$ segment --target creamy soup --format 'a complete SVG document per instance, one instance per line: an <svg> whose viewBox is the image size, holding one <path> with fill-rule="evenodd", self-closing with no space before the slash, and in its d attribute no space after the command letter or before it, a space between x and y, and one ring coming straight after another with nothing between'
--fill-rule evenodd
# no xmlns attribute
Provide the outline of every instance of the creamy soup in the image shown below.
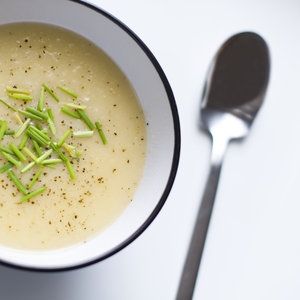
<svg viewBox="0 0 300 300"><path fill-rule="evenodd" d="M71 133L64 142L83 152L78 160L72 159L62 146L63 153L70 159L73 169L76 174L76 179L71 179L65 163L57 163L55 169L46 166L30 191L46 186L46 191L20 204L19 200L25 196L19 191L6 172L0 174L0 245L23 249L36 249L41 250L59 248L86 241L110 225L124 210L132 200L143 171L146 152L146 133L144 116L133 89L124 75L111 59L97 47L84 38L64 29L52 26L35 23L17 23L0 26L0 98L15 108L25 110L27 106L36 108L40 97L42 83L50 87L61 102L57 102L46 90L44 104L44 110L51 108L53 113L56 135L51 134L46 121L38 122L46 128L52 141L57 142L70 127L74 131L91 131L81 119L76 119L60 111L65 103L72 103L86 107L85 113L93 123L99 121L108 143L104 145L97 131L90 137L75 137ZM23 150L26 158L21 167L14 166L10 168L26 187L41 167L37 164L22 175L21 170L32 160ZM21 126L14 112L5 105L0 102L0 119L8 122L7 130L18 130ZM6 87L29 91L34 100L24 101L8 97ZM17 138L6 134L1 141L0 145L9 148L9 143L20 145L23 135ZM77 99L57 88L59 86L66 87L78 95ZM31 139L26 142L26 147L36 155ZM0 167L7 163L7 159L0 153ZM59 158L54 152L47 159ZM27 117L19 113L20 117L24 123ZM50 147L44 147L43 153Z"/></svg>

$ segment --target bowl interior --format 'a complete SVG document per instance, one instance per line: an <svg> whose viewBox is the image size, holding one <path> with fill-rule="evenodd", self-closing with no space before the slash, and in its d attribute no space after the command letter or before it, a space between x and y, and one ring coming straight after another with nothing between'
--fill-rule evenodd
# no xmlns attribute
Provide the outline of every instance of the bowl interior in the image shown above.
<svg viewBox="0 0 300 300"><path fill-rule="evenodd" d="M143 43L125 26L109 15L89 5L75 1L63 0L37 0L17 1L5 0L1 2L0 19L0 24L16 22L40 22L56 25L73 31L87 38L106 52L125 74L131 83L138 97L148 123L147 130L147 155L144 173L136 194L132 202L121 216L108 228L85 243L78 244L70 247L48 251L24 251L4 247L0 247L0 258L2 262L25 268L40 269L61 269L72 268L105 258L125 246L143 231L156 215L165 201L173 182L178 164L179 152L179 122L175 102L169 85L160 67L153 56Z"/></svg>

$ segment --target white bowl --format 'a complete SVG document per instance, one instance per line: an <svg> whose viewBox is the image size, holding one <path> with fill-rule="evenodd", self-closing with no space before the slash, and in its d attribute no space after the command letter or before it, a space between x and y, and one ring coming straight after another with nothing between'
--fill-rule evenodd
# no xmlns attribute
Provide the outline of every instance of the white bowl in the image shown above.
<svg viewBox="0 0 300 300"><path fill-rule="evenodd" d="M144 112L146 120L150 124L147 128L147 136L148 142L146 163L144 173L136 194L132 202L125 211L110 227L87 242L60 249L48 251L31 251L19 250L0 246L0 261L5 264L16 267L34 270L65 270L85 266L104 259L125 247L143 232L159 212L166 200L172 186L178 166L180 147L180 130L178 114L173 94L166 77L156 59L144 43L125 25L111 15L96 7L80 1L62 0L29 0L23 1L1 0L0 24L16 22L38 22L56 25L73 31L87 38L97 45L110 56L126 75L136 92Z"/></svg>

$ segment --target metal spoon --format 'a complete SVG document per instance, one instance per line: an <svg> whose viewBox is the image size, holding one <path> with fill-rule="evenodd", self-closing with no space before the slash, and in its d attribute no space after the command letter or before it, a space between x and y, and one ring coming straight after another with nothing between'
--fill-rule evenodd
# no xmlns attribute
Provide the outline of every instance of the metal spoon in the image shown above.
<svg viewBox="0 0 300 300"><path fill-rule="evenodd" d="M224 43L216 54L208 73L204 88L203 97L201 105L201 114L202 124L212 137L211 167L203 196L185 263L177 295L176 300L187 300L192 299L199 266L201 259L214 202L223 159L229 140L242 138L246 136L257 113L263 102L268 82L270 69L270 61L268 47L264 40L257 34L250 32L245 32L233 36Z"/></svg>

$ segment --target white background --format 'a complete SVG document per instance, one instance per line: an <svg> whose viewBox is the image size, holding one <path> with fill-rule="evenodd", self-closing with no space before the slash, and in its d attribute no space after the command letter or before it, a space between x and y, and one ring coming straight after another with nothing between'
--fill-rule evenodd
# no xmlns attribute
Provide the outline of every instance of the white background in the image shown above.
<svg viewBox="0 0 300 300"><path fill-rule="evenodd" d="M175 95L181 120L182 146L180 165L173 189L162 211L146 231L135 241L121 252L102 262L84 269L70 272L49 274L20 271L0 266L0 300L99 300L174 300L196 213L201 197L209 165L210 139L198 129L199 102L206 71L212 57L221 43L231 35L240 31L251 30L260 33L267 41L271 49L272 63L271 79L265 103L254 124L251 133L244 142L231 144L226 157L212 221L195 292L194 299L209 300L300 300L300 158L300 42L300 1L294 0L229 0L225 1L209 0L162 1L120 0L93 0L92 2L114 15L130 27L149 47L166 73Z"/></svg>

